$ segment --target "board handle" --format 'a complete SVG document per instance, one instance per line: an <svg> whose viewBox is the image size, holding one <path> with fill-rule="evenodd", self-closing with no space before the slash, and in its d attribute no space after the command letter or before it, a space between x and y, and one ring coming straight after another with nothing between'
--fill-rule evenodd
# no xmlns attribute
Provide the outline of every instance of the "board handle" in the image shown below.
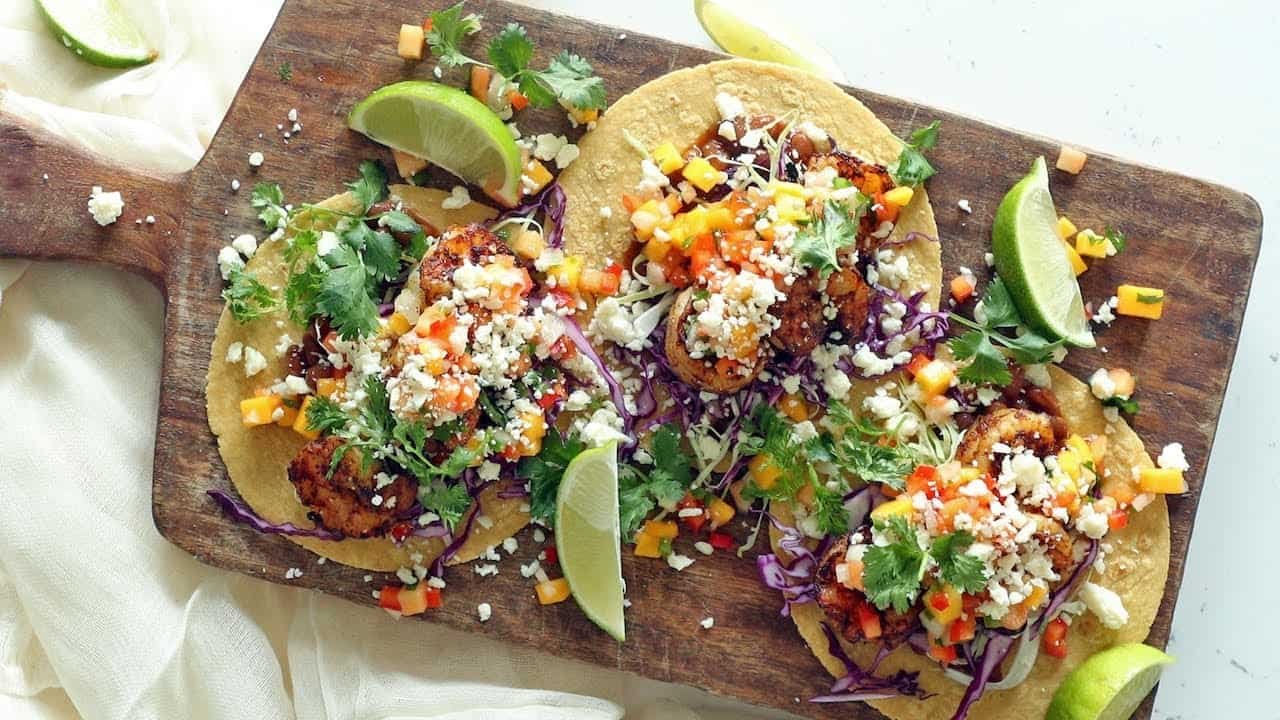
<svg viewBox="0 0 1280 720"><path fill-rule="evenodd" d="M170 254L180 238L189 189L186 175L150 174L110 163L42 129L31 127L11 115L0 114L0 230L0 256L42 260L71 260L102 263L141 274L163 290ZM110 226L99 226L86 206L93 186L121 192L125 204L122 216Z"/></svg>

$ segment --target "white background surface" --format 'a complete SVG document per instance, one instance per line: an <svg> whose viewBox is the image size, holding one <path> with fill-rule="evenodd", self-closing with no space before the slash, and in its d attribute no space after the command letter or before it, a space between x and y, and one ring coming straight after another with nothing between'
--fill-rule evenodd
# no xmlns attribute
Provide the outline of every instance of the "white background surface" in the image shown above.
<svg viewBox="0 0 1280 720"><path fill-rule="evenodd" d="M1280 11L1273 2L1197 2L1154 0L924 2L917 0L832 0L809 2L792 1L773 5L802 10L794 16L817 43L829 50L852 85L921 102L1027 132L1063 139L1122 157L1213 180L1250 193L1260 202L1269 224L1198 513L1192 547L1173 626L1171 650L1179 662L1167 671L1156 701L1156 718L1203 720L1223 718L1280 718L1274 692L1280 687L1280 624L1275 621L1280 575L1275 572L1276 514L1280 509L1280 362L1280 332L1274 318L1280 303L1280 257L1274 248L1280 216L1280 144L1273 139L1280 126L1280 97L1274 89L1280 67ZM649 0L643 3L561 0L534 4L694 44L707 43L683 0ZM1241 294L1249 279L1240 277Z"/></svg>
<svg viewBox="0 0 1280 720"><path fill-rule="evenodd" d="M811 37L834 54L852 85L921 101L1011 127L1070 141L1132 159L1216 180L1255 194L1268 217L1280 219L1280 194L1273 185L1280 154L1272 134L1280 122L1274 75L1280 64L1277 11L1268 3L1083 2L1066 9L1057 3L1010 0L926 5L920 2L792 2L784 7L806 8L796 19ZM1280 451L1271 433L1280 417L1280 335L1266 316L1280 298L1275 282L1280 258L1264 249L1212 460L1174 627L1172 649L1180 661L1168 672L1157 701L1157 718L1280 718L1269 689L1280 683L1280 631L1273 614L1280 581L1272 569L1274 512L1280 508ZM342 657L347 638L322 637L338 623L347 623L376 648L389 641L393 626L350 606L233 577L209 582L184 605L164 609L186 613L188 623L202 607L199 598L224 599L219 583L230 584L229 597L280 598L276 615L254 617L274 640L295 611L290 641L291 683L301 686L308 657L291 651L297 639L324 661ZM644 2L540 1L533 4L688 42L706 44L685 0L651 0ZM665 690L651 684L585 681L573 665L512 658L493 681L599 693L633 707ZM159 324L159 297L131 283L94 299L104 305L128 304L141 338L147 324ZM133 354L150 357L159 351L151 344L117 349L113 355L87 359L64 383L92 383L92 372ZM137 437L103 460L105 473L132 461L149 465L147 438ZM145 496L129 493L103 506L112 517L144 513ZM131 411L154 412L154 386L141 377ZM258 628L248 626L235 646L213 635L203 638L209 650L246 649ZM156 561L186 572L193 563L159 541ZM60 622L56 615L31 617L47 650ZM392 679L392 671L358 663L346 674L375 672L369 683ZM77 702L108 696L98 687L66 687ZM44 567L9 568L9 574L40 577L57 574ZM173 701L196 699L176 684L167 688ZM65 271L67 284L89 273L41 268L41 276ZM298 713L317 718L336 710L297 707ZM263 677L264 695L275 698L277 678ZM45 328L68 327L75 317L54 318ZM91 599L76 594L62 601L68 608ZM34 692L48 678L22 678ZM189 638L183 663L197 655ZM467 686L453 689L469 697L480 691ZM209 48L198 36L190 47L196 51ZM83 434L76 447L93 442L93 435ZM31 616L30 598L17 598Z"/></svg>

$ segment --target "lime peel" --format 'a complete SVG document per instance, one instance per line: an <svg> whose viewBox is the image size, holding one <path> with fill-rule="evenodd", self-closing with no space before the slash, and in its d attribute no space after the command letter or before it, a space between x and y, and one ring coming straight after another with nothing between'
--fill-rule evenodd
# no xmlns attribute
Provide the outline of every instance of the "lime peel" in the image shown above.
<svg viewBox="0 0 1280 720"><path fill-rule="evenodd" d="M1174 658L1155 648L1139 643L1131 643L1113 647L1093 655L1067 675L1055 693L1046 714L1046 720L1127 720L1158 682L1163 667L1174 662Z"/></svg>
<svg viewBox="0 0 1280 720"><path fill-rule="evenodd" d="M617 441L604 446L583 451L570 462L563 475L556 499L555 535L557 558L574 598L587 617L603 630L620 642L625 640L618 497Z"/></svg>
<svg viewBox="0 0 1280 720"><path fill-rule="evenodd" d="M811 42L803 42L778 27L778 19L761 15L753 21L742 14L740 4L721 3L714 0L694 0L694 12L703 29L716 45L729 54L756 60L777 63L797 68L844 84L846 79L832 57ZM772 32L764 31L764 26L773 26Z"/></svg>
<svg viewBox="0 0 1280 720"><path fill-rule="evenodd" d="M150 48L142 34L127 16L116 0L37 0L37 6L46 23L60 43L90 64L113 68L129 68L148 64L155 60L158 54Z"/></svg>

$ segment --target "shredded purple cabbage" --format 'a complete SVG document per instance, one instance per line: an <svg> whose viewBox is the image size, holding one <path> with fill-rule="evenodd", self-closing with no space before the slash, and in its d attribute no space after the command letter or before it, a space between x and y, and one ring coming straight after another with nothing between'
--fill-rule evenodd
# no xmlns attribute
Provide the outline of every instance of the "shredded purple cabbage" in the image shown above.
<svg viewBox="0 0 1280 720"><path fill-rule="evenodd" d="M626 407L625 398L622 388L605 363L586 337L581 328L572 317L562 317L565 335L570 339L580 352L589 358L603 378L609 390L611 399L623 421L625 430L630 436L634 418Z"/></svg>
<svg viewBox="0 0 1280 720"><path fill-rule="evenodd" d="M816 601L817 591L814 581L819 562L818 556L805 545L805 538L797 529L783 525L769 515L769 520L782 534L779 547L794 558L790 566L774 553L760 554L756 559L758 572L764 585L782 593L785 602L779 614L784 617L790 617L792 604L801 604Z"/></svg>
<svg viewBox="0 0 1280 720"><path fill-rule="evenodd" d="M456 555L471 533L475 520L481 513L477 506L468 516L460 532L455 533L439 557L432 563L432 574L436 576L443 576L445 563Z"/></svg>
<svg viewBox="0 0 1280 720"><path fill-rule="evenodd" d="M864 331L863 340L876 354L883 354L890 342L919 329L920 341L909 350L933 355L938 343L946 339L949 331L948 313L940 310L923 310L921 306L926 294L923 290L906 298L896 291L875 285L875 293L870 302L868 324ZM906 308L900 329L892 333L885 333L880 319L887 313L887 305L892 302L902 303Z"/></svg>
<svg viewBox="0 0 1280 720"><path fill-rule="evenodd" d="M811 703L838 703L902 697L928 698L929 694L923 691L919 684L918 673L902 670L887 676L880 677L873 674L892 649L882 646L871 666L865 669L856 664L844 650L834 632L824 623L822 627L828 641L828 652L842 662L847 673L835 682L828 693L810 698Z"/></svg>
<svg viewBox="0 0 1280 720"><path fill-rule="evenodd" d="M563 247L563 219L567 205L567 195L558 183L552 183L536 195L526 199L522 203L498 216L491 224L514 218L535 218L540 212L543 216L544 239L548 247L559 248Z"/></svg>
<svg viewBox="0 0 1280 720"><path fill-rule="evenodd" d="M1034 636L1038 636L1053 619L1072 595L1079 584L1090 572L1099 553L1099 544L1097 540L1090 540L1089 547L1081 562L1075 569L1067 581L1060 586L1051 594L1045 610L1036 625L1032 630Z"/></svg>
<svg viewBox="0 0 1280 720"><path fill-rule="evenodd" d="M296 537L312 537L325 540L340 540L345 537L342 533L318 527L312 528L301 528L291 523L274 524L265 520L242 501L221 490L207 490L207 495L217 502L222 509L231 519L248 525L260 532L268 534L277 534Z"/></svg>
<svg viewBox="0 0 1280 720"><path fill-rule="evenodd" d="M415 528L411 535L415 537L426 538L445 538L446 542L451 539L451 535L447 527L440 521L436 521L424 526Z"/></svg>
<svg viewBox="0 0 1280 720"><path fill-rule="evenodd" d="M989 634L987 642L980 656L973 659L977 667L972 680L967 688L958 707L953 715L951 720L965 720L971 708L982 696L988 683L993 677L1018 641L1017 637L998 634Z"/></svg>

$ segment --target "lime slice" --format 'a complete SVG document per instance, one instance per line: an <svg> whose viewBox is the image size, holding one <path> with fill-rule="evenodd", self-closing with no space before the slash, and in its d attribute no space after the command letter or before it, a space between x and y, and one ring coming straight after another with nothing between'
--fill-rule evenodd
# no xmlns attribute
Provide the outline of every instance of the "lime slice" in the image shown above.
<svg viewBox="0 0 1280 720"><path fill-rule="evenodd" d="M555 533L558 561L574 597L586 616L602 629L620 642L625 640L618 497L617 443L581 452L567 467L561 481L556 502Z"/></svg>
<svg viewBox="0 0 1280 720"><path fill-rule="evenodd" d="M769 16L758 4L723 4L714 0L694 0L694 12L706 33L724 52L737 56L787 65L829 78L835 82L847 82L835 61L829 54L811 42L804 42L785 29L777 18ZM743 12L751 12L751 17L747 17Z"/></svg>
<svg viewBox="0 0 1280 720"><path fill-rule="evenodd" d="M1127 720L1158 681L1163 667L1175 660L1159 650L1143 644L1132 643L1114 647L1093 655L1068 675L1056 691L1046 714L1046 720Z"/></svg>
<svg viewBox="0 0 1280 720"><path fill-rule="evenodd" d="M61 43L85 61L98 66L121 68L140 66L152 62L158 54L150 48L139 31L130 21L116 0L37 0L37 5L50 28Z"/></svg>
<svg viewBox="0 0 1280 720"><path fill-rule="evenodd" d="M384 145L423 159L446 170L466 182L480 187L493 199L510 208L518 203L521 177L521 154L508 129L497 115L484 104L459 89L433 82L419 81L404 81L380 88L358 103L348 115L348 126Z"/></svg>
<svg viewBox="0 0 1280 720"><path fill-rule="evenodd" d="M1077 347L1093 347L1095 343L1085 316L1081 292L1063 243L1055 229L1057 217L1049 190L1047 170L1043 157L1038 157L1033 164L1030 173L1013 186L1002 200L996 212L992 232L993 250L997 272L1004 281L1020 313L1029 326L1052 340L1059 339Z"/></svg>

